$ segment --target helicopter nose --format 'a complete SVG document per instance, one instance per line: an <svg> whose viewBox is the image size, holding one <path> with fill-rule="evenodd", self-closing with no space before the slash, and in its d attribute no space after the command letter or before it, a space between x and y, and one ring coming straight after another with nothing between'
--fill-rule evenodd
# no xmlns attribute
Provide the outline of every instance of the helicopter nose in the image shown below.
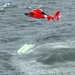
<svg viewBox="0 0 75 75"><path fill-rule="evenodd" d="M25 13L25 15L28 15L28 13Z"/></svg>

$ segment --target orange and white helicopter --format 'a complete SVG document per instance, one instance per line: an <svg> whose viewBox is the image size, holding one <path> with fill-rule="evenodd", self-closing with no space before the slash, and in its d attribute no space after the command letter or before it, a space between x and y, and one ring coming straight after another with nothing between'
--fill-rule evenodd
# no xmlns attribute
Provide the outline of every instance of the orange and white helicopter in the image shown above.
<svg viewBox="0 0 75 75"><path fill-rule="evenodd" d="M60 15L59 17L60 13L60 10L57 10L54 15L48 15L45 13L44 13L42 9L38 8L37 8L35 9L34 9L27 13L25 13L26 16L39 19L47 19L49 22L52 18L52 20L56 21L60 19Z"/></svg>

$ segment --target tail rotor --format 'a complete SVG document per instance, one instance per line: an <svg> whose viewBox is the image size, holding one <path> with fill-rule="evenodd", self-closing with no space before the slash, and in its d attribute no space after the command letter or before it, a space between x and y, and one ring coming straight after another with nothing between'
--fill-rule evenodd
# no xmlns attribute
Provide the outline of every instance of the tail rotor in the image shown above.
<svg viewBox="0 0 75 75"><path fill-rule="evenodd" d="M53 17L55 21L56 20L60 20L60 15L59 17L60 13L60 10L56 11L56 12Z"/></svg>
<svg viewBox="0 0 75 75"><path fill-rule="evenodd" d="M59 17L60 13L60 10L56 11L56 13L52 16L48 15L47 18L48 21L52 19L53 20L55 21L60 20L60 15Z"/></svg>

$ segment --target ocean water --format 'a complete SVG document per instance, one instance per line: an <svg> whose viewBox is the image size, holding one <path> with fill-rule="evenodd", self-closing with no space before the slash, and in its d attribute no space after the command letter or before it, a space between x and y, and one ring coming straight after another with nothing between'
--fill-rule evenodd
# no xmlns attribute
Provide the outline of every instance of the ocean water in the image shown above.
<svg viewBox="0 0 75 75"><path fill-rule="evenodd" d="M75 1L73 0L35 0L14 0L0 0L0 75L75 75ZM58 10L62 11L60 15L61 17L59 21L48 21L45 19L46 20L32 18L25 16L24 13L28 12L33 9L39 6L39 5L43 5L40 8L44 10L45 13L52 15ZM18 50L25 45L25 49L29 50L27 52L18 54ZM30 49L28 48L30 45L34 46Z"/></svg>

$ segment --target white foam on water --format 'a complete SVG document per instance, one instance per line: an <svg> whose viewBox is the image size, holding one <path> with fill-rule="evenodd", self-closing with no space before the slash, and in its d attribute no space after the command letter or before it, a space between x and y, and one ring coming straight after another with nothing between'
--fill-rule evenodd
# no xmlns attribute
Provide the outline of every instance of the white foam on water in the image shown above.
<svg viewBox="0 0 75 75"><path fill-rule="evenodd" d="M26 44L20 48L17 52L19 54L23 54L32 49L35 45L31 44Z"/></svg>
<svg viewBox="0 0 75 75"><path fill-rule="evenodd" d="M10 3L5 3L4 5L0 6L1 7L3 8L8 7L12 4Z"/></svg>
<svg viewBox="0 0 75 75"><path fill-rule="evenodd" d="M7 3L3 4L5 5L0 6L0 10L5 10L3 9L7 8L11 6L11 3L9 2Z"/></svg>
<svg viewBox="0 0 75 75"><path fill-rule="evenodd" d="M74 66L75 62L73 63L72 61L71 63L65 62L60 63L58 62L53 64L49 64L49 66L47 63L47 65L37 61L38 58L37 59L33 58L35 57L30 56L31 58L30 60L28 56L31 55L30 54L37 53L38 50L39 56L37 54L36 55L38 56L36 57L40 57L40 53L39 52L41 52L43 49L43 53L44 53L49 50L45 50L48 49L50 50L50 48L53 52L59 49L63 50L62 48L64 48L64 51L67 50L69 49L67 48L72 48L72 46L70 47L69 43L72 43L70 42L64 42L66 43L62 42L57 42L59 43L47 43L35 46L34 44L26 44L23 46L17 51L18 55L15 59L13 57L12 59L13 63L17 68L19 70L22 72L24 72L24 74L32 75L36 75L34 74L39 75L45 74L58 75L62 75L60 74L67 75L74 75L75 73L75 64ZM29 54L29 55L27 56L23 56L23 59L21 56L21 59L19 54L25 54L29 52L30 52L32 51L34 52ZM44 57L45 56L41 57L44 58Z"/></svg>
<svg viewBox="0 0 75 75"><path fill-rule="evenodd" d="M17 54L23 54L31 52L34 50L42 48L45 49L43 48L47 49L45 48L53 49L66 48L75 48L74 44L75 42L75 41L71 42L64 42L66 43L62 42L52 43L47 43L35 46L34 44L26 44L21 47L17 52Z"/></svg>

